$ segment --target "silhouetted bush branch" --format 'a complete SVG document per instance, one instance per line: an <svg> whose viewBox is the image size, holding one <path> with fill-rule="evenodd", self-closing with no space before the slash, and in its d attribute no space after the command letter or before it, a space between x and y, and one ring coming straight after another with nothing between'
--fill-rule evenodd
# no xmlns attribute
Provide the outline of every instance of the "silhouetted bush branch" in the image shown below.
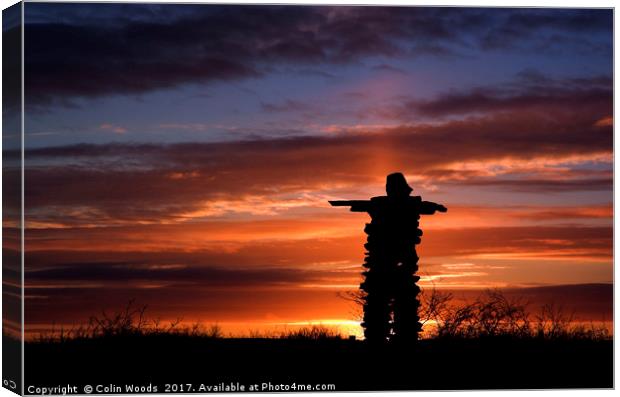
<svg viewBox="0 0 620 397"><path fill-rule="evenodd" d="M342 339L341 334L337 330L331 329L327 327L319 325L311 325L311 326L289 331L279 333L279 338L286 339L294 339L315 340L338 339Z"/></svg>

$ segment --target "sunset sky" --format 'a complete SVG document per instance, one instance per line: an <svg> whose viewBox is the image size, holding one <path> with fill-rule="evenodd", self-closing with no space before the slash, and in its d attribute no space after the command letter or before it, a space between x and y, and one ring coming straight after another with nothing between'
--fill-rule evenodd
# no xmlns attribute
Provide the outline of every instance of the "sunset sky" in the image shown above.
<svg viewBox="0 0 620 397"><path fill-rule="evenodd" d="M234 330L317 321L346 324L355 320L354 307L337 293L358 289L368 216L329 206L327 199L363 199L383 194L386 174L403 171L416 194L449 207L448 213L422 217L423 243L419 246L421 285L447 289L518 288L612 282L612 138L612 10L258 6L230 6L25 3L26 186L26 326L29 330L82 321L104 309L120 309L130 298L147 305L152 316L220 324ZM19 155L5 140L5 158Z"/></svg>

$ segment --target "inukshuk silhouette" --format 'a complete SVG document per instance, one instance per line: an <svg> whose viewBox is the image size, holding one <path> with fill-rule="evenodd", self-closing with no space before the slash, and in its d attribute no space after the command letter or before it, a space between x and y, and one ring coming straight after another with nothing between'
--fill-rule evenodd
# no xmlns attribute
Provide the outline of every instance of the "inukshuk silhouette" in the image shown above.
<svg viewBox="0 0 620 397"><path fill-rule="evenodd" d="M373 197L369 200L330 201L331 206L349 206L352 212L367 212L371 218L371 222L366 224L364 231L368 236L365 246L364 280L360 285L363 295L364 308L363 327L366 340L370 342L381 342L396 341L409 342L417 340L418 335L422 328L419 318L418 309L420 304L418 298L420 290L416 283L421 278L414 274L418 271L418 258L415 246L421 242L422 231L419 227L420 215L433 215L436 211L446 212L447 208L439 204L421 200L421 196L410 196L412 190L402 173L394 173L387 176L386 187L387 196Z"/></svg>

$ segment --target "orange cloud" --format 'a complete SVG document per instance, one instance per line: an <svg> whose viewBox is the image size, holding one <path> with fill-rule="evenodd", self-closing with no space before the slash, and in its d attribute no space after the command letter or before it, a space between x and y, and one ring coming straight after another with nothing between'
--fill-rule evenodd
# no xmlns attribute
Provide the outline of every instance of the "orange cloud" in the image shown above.
<svg viewBox="0 0 620 397"><path fill-rule="evenodd" d="M597 127L608 127L613 126L613 117L609 116L607 117L605 117L598 120L596 122L594 125Z"/></svg>

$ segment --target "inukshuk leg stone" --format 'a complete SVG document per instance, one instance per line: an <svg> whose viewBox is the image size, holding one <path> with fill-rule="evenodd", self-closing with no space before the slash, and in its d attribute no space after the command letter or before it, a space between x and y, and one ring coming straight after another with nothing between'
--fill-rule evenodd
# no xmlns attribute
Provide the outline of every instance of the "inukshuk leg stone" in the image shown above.
<svg viewBox="0 0 620 397"><path fill-rule="evenodd" d="M415 244L420 242L421 231L417 227L418 221L409 225L414 228L407 233L395 224L374 221L366 225L365 231L368 236L365 248L367 249L364 266L366 270L362 273L365 279L360 285L364 298L364 320L362 324L364 331L365 337L369 342L382 343L389 341L416 341L421 328L418 313L419 304L418 297L420 290L416 283L420 279L416 274L418 257L415 250Z"/></svg>
<svg viewBox="0 0 620 397"><path fill-rule="evenodd" d="M371 223L366 225L365 231L368 235L367 242L365 245L366 251L364 266L367 269L362 273L366 279L359 285L363 292L364 308L363 328L366 340L370 342L386 342L391 332L391 328L390 324L391 320L390 309L391 295L389 289L387 288L390 284L390 275L382 265L385 261L386 253L382 246L382 237L379 229L376 224Z"/></svg>

